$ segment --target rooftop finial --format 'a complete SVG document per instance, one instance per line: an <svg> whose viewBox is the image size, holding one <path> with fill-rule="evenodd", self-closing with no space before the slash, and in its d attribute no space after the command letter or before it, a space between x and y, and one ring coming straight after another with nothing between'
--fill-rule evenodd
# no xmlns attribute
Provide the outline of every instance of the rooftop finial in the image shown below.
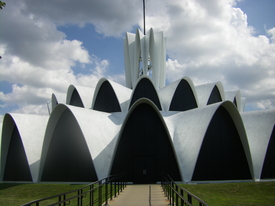
<svg viewBox="0 0 275 206"><path fill-rule="evenodd" d="M145 0L143 0L143 19L144 23L143 21L144 25L144 36L146 32L145 25Z"/></svg>

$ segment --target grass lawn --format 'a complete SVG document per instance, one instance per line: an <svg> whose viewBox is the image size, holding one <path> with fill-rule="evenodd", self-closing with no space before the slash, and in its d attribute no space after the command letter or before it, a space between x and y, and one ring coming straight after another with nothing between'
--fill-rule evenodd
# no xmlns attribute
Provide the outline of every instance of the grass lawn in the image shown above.
<svg viewBox="0 0 275 206"><path fill-rule="evenodd" d="M0 206L18 206L34 200L43 198L66 192L73 190L78 189L84 186L85 185L80 185L58 184L15 184L4 183L0 184Z"/></svg>
<svg viewBox="0 0 275 206"><path fill-rule="evenodd" d="M252 182L248 183L233 183L199 184L193 185L185 184L181 185L186 189L192 193L197 196L211 206L246 206L259 205L263 206L268 205L275 205L275 182L259 182L255 183ZM58 194L80 188L85 185L54 184L14 184L2 183L0 186L0 206L4 205L15 206L21 205L30 201Z"/></svg>
<svg viewBox="0 0 275 206"><path fill-rule="evenodd" d="M186 184L180 185L201 199L205 202L210 206L254 206L258 205L263 206L268 206L275 205L275 182L248 182L244 183L228 183L202 184L190 185Z"/></svg>

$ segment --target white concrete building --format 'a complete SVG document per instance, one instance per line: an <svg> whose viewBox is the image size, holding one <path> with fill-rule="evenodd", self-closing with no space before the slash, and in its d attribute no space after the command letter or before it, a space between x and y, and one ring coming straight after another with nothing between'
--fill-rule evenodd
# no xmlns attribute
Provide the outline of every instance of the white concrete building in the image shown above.
<svg viewBox="0 0 275 206"><path fill-rule="evenodd" d="M92 182L110 175L128 171L123 180L136 183L153 183L161 180L160 171L168 173L174 180L186 182L233 181L258 181L275 179L275 110L248 112L244 112L244 99L239 91L225 91L221 82L216 82L204 85L194 85L190 77L183 77L169 85L165 85L165 39L162 33L156 33L151 29L145 36L139 31L135 34L127 33L125 40L125 63L126 87L104 78L100 79L95 89L71 84L68 88L66 103L60 103L52 94L52 110L49 116L30 115L9 113L4 116L1 138L1 159L0 182Z"/></svg>

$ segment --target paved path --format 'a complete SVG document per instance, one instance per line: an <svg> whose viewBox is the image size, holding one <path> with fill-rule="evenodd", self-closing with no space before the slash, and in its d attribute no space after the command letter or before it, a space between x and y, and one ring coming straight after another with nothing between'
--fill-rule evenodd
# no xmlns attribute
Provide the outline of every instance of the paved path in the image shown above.
<svg viewBox="0 0 275 206"><path fill-rule="evenodd" d="M127 185L127 186L119 196L108 202L108 206L150 206L150 200L151 202L151 206L166 206L170 203L169 202L166 197L165 198L161 185L152 184L154 185ZM150 189L151 191L151 196L150 193Z"/></svg>

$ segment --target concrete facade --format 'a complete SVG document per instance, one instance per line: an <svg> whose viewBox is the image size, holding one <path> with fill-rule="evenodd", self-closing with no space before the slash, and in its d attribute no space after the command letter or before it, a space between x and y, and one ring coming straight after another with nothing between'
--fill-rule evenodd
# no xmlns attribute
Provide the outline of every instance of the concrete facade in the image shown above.
<svg viewBox="0 0 275 206"><path fill-rule="evenodd" d="M245 99L239 90L233 91L225 91L221 82L217 82L195 86L189 77L184 77L168 85L164 84L165 43L162 32L155 34L152 29L145 37L139 30L135 35L127 33L125 43L126 87L105 78L100 79L95 89L74 85L68 86L66 102L61 104L53 93L52 98L52 106L49 116L33 115L9 113L4 116L1 137L1 149L0 182L92 182L112 174L128 171L126 181L137 183L150 183L160 181L159 171L164 171L170 174L174 180L185 182L236 181L263 181L275 179L275 110L248 112L244 112ZM142 70L138 67L142 58Z"/></svg>

